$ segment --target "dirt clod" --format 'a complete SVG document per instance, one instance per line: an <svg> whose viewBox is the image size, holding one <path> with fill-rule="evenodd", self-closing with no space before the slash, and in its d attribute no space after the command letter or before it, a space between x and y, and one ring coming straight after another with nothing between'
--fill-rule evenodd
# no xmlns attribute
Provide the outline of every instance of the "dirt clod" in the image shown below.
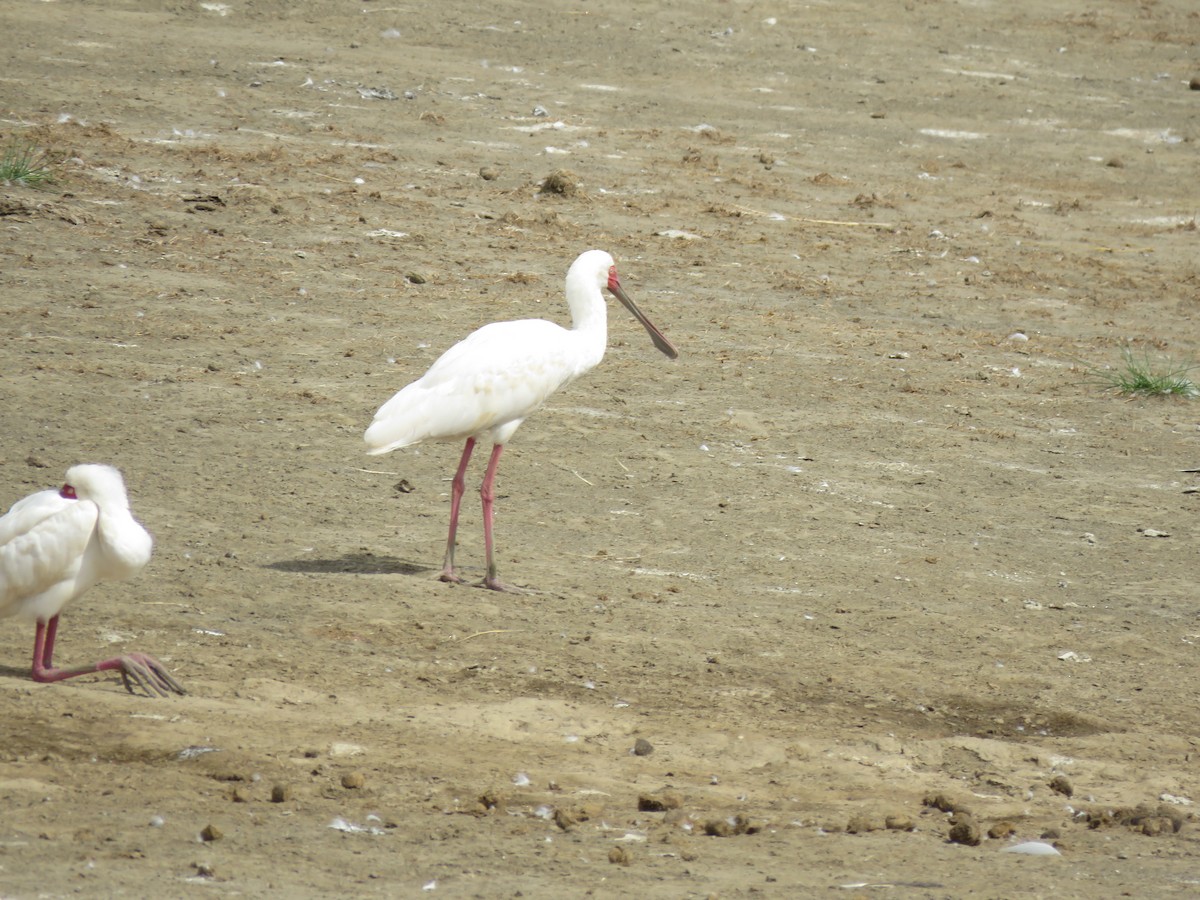
<svg viewBox="0 0 1200 900"><path fill-rule="evenodd" d="M970 813L969 809L958 801L942 793L926 795L923 801L924 806L933 808L945 813Z"/></svg>
<svg viewBox="0 0 1200 900"><path fill-rule="evenodd" d="M740 814L734 816L708 820L703 827L706 835L717 837L726 837L756 833L759 829L751 823L750 819L744 815Z"/></svg>
<svg viewBox="0 0 1200 900"><path fill-rule="evenodd" d="M851 834L863 834L879 830L879 824L868 816L859 814L850 818L845 830Z"/></svg>
<svg viewBox="0 0 1200 900"><path fill-rule="evenodd" d="M539 193L556 195L564 197L572 197L578 193L580 186L580 179L573 171L561 169L553 172L546 177L539 188Z"/></svg>
<svg viewBox="0 0 1200 900"><path fill-rule="evenodd" d="M1016 828L1012 823L1006 820L1002 820L991 825L987 832L987 836L991 839L1004 839L1010 837L1016 833Z"/></svg>
<svg viewBox="0 0 1200 900"><path fill-rule="evenodd" d="M952 822L948 837L951 842L972 846L980 845L982 839L980 827L972 817L959 814Z"/></svg>
<svg viewBox="0 0 1200 900"><path fill-rule="evenodd" d="M1067 797L1072 797L1074 790L1071 783L1065 776L1059 775L1053 778L1049 783L1049 787L1055 792Z"/></svg>
<svg viewBox="0 0 1200 900"><path fill-rule="evenodd" d="M632 855L626 847L618 846L610 849L608 855L608 862L624 866L629 866L632 861Z"/></svg>
<svg viewBox="0 0 1200 900"><path fill-rule="evenodd" d="M664 790L651 794L639 794L637 806L639 811L656 812L663 812L680 808L683 804L683 798L681 794L670 790Z"/></svg>

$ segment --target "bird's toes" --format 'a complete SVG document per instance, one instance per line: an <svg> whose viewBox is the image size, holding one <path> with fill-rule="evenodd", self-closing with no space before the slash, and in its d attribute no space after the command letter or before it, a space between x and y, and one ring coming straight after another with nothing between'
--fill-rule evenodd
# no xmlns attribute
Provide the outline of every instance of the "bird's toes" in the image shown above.
<svg viewBox="0 0 1200 900"><path fill-rule="evenodd" d="M135 686L143 691L149 696L168 696L172 693L184 694L185 690L169 673L159 661L152 657L142 654L137 654L122 657L121 675L126 689L136 694Z"/></svg>
<svg viewBox="0 0 1200 900"><path fill-rule="evenodd" d="M473 586L505 593L520 594L530 593L529 590L504 583L495 578L485 578Z"/></svg>

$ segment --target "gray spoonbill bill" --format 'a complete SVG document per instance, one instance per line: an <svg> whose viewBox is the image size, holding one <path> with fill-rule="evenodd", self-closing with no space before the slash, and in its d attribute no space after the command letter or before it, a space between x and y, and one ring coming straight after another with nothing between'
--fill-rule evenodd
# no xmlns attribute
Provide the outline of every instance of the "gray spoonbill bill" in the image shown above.
<svg viewBox="0 0 1200 900"><path fill-rule="evenodd" d="M133 653L74 668L54 668L52 658L60 611L100 581L126 580L143 568L151 557L153 538L132 516L123 478L117 469L108 465L84 464L69 468L62 489L39 491L15 503L0 520L0 617L33 618L36 624L32 677L37 682L54 682L94 672L118 670L128 691L140 688L151 696L185 692L159 661L145 654Z"/></svg>
<svg viewBox="0 0 1200 900"><path fill-rule="evenodd" d="M376 455L429 440L466 441L452 486L449 529L441 581L462 582L454 568L456 533L467 466L477 440L486 436L494 443L480 490L482 504L487 572L481 586L496 590L507 589L497 578L493 544L494 480L501 453L524 420L552 394L601 363L607 344L607 309L602 289L608 288L646 329L658 350L674 360L679 352L624 292L612 255L598 249L581 253L568 270L564 287L573 323L570 330L547 320L531 319L493 323L480 328L442 354L422 377L401 390L379 409L365 435L369 454Z"/></svg>

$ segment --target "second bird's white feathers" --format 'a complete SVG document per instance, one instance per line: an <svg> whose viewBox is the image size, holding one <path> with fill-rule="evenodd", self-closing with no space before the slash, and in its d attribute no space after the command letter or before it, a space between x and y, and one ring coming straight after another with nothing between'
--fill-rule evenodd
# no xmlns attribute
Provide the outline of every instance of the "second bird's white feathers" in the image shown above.
<svg viewBox="0 0 1200 900"><path fill-rule="evenodd" d="M64 607L99 582L127 579L146 565L152 554L153 538L131 515L124 482L119 471L108 465L85 464L72 467L67 473L67 484L75 489L74 500L55 490L40 491L17 502L0 520L0 617L14 616L48 621Z"/></svg>

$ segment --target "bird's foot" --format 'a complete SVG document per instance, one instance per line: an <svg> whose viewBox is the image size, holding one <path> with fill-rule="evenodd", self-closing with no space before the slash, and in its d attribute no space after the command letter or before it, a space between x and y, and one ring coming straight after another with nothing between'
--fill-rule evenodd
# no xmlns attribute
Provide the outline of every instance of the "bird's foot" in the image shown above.
<svg viewBox="0 0 1200 900"><path fill-rule="evenodd" d="M460 584L465 581L450 569L444 569L439 577L439 581L447 583Z"/></svg>
<svg viewBox="0 0 1200 900"><path fill-rule="evenodd" d="M162 663L153 657L143 653L132 653L117 658L118 666L125 688L131 693L138 693L134 688L139 688L150 696L168 696L172 693L184 694L185 690L170 674Z"/></svg>

